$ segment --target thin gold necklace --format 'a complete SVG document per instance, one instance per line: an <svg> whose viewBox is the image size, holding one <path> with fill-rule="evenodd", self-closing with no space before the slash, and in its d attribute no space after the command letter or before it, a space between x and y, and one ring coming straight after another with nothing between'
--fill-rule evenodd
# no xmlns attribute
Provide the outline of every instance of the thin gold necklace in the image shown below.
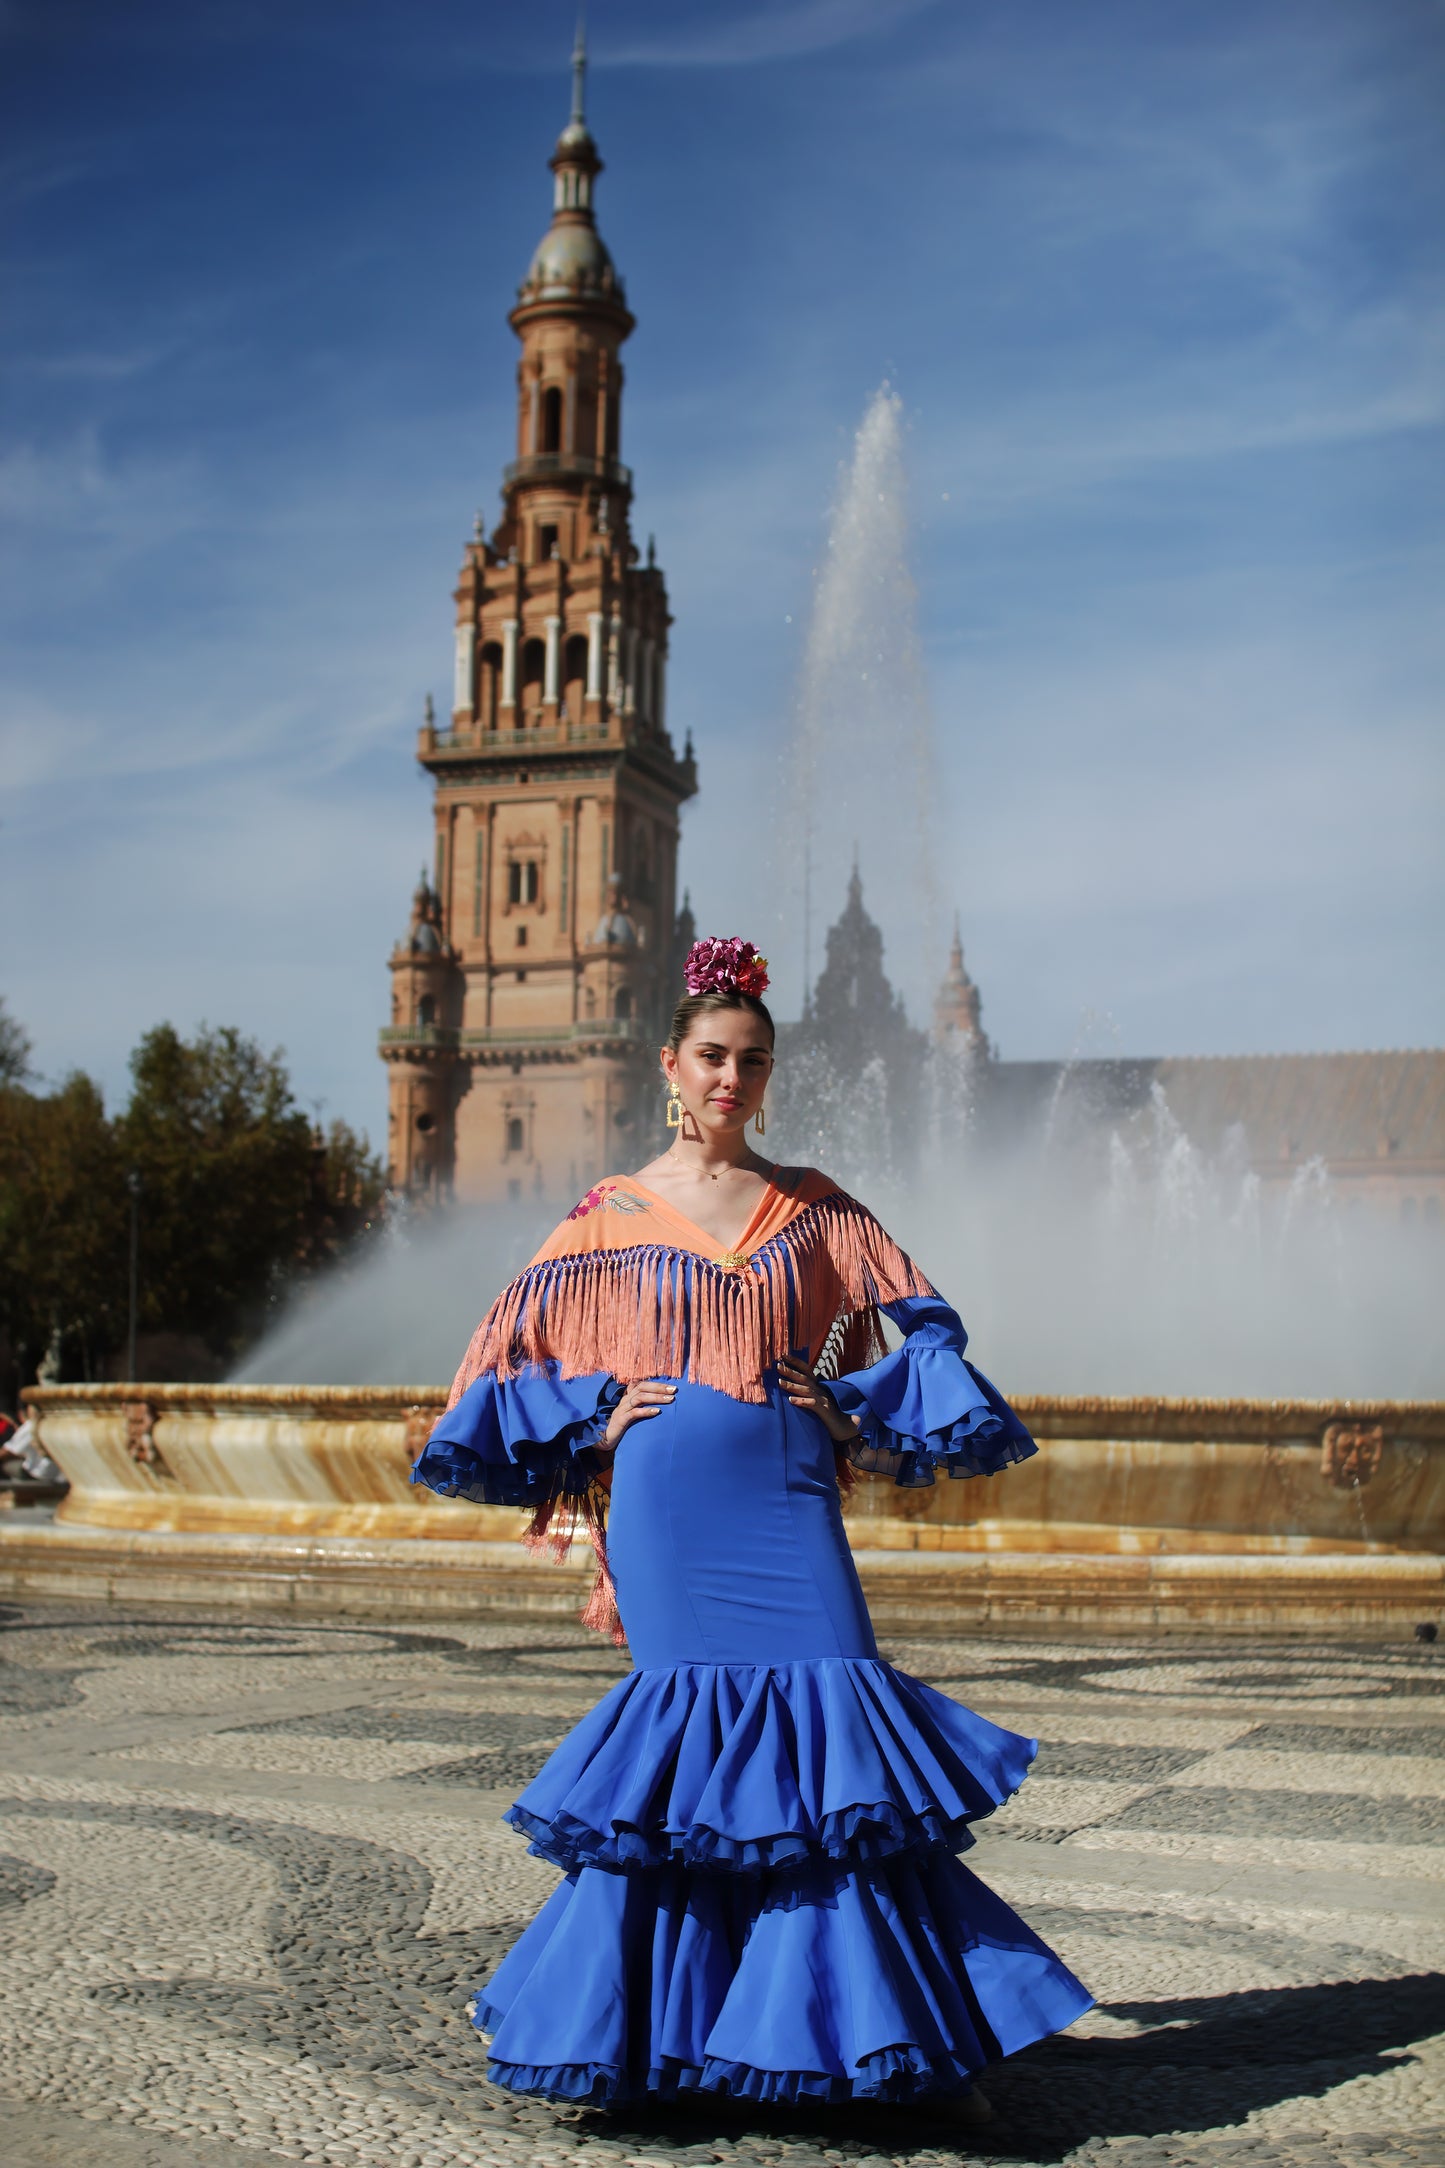
<svg viewBox="0 0 1445 2168"><path fill-rule="evenodd" d="M720 1181L720 1173L709 1173L708 1178L715 1182ZM670 1150L669 1156L678 1156L680 1164L686 1164L677 1153L675 1147ZM707 1172L707 1170L698 1170L701 1172Z"/></svg>

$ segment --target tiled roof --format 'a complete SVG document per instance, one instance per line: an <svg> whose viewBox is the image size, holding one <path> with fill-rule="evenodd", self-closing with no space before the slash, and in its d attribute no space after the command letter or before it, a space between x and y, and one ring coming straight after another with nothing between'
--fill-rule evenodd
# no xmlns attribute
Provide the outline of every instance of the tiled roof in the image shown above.
<svg viewBox="0 0 1445 2168"><path fill-rule="evenodd" d="M989 1078L990 1115L1000 1131L1035 1132L1063 1087L1073 1113L1102 1127L1118 1125L1147 1106L1153 1085L1162 1086L1170 1110L1188 1136L1202 1149L1214 1153L1231 1127L1242 1126L1255 1163L1323 1158L1327 1162L1434 1163L1445 1169L1445 1050L1098 1060L1074 1064L997 1062Z"/></svg>
<svg viewBox="0 0 1445 2168"><path fill-rule="evenodd" d="M1189 1136L1206 1149L1216 1148L1228 1126L1243 1125L1254 1160L1320 1155L1328 1162L1351 1160L1445 1161L1445 1050L1168 1059L1158 1062L1155 1073L1171 1109Z"/></svg>

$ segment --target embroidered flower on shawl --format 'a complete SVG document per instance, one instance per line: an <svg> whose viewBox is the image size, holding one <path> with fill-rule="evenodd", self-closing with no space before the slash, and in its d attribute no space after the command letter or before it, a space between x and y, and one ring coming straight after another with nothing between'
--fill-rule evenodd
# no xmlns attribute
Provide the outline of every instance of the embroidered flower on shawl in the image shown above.
<svg viewBox="0 0 1445 2168"><path fill-rule="evenodd" d="M588 1216L595 1210L604 1209L626 1215L645 1213L649 1208L643 1199L614 1184L605 1183L594 1186L566 1215L567 1220L575 1220Z"/></svg>
<svg viewBox="0 0 1445 2168"><path fill-rule="evenodd" d="M567 1220L577 1220L590 1214L602 1204L606 1195L605 1185L595 1185L566 1215Z"/></svg>
<svg viewBox="0 0 1445 2168"><path fill-rule="evenodd" d="M695 941L684 963L684 981L691 995L717 990L735 990L759 998L769 984L767 961L752 943L740 937L710 938Z"/></svg>

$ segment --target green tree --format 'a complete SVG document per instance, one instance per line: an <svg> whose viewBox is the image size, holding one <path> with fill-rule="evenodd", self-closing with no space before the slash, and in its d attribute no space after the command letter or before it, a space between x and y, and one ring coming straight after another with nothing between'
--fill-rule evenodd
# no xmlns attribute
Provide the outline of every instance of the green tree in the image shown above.
<svg viewBox="0 0 1445 2168"><path fill-rule="evenodd" d="M312 1133L307 1117L295 1103L279 1052L268 1054L233 1028L203 1028L189 1044L167 1023L147 1032L131 1057L132 1094L116 1128L124 1161L140 1177L141 1328L197 1336L215 1355L227 1355L277 1292L284 1273L305 1248L312 1193Z"/></svg>
<svg viewBox="0 0 1445 2168"><path fill-rule="evenodd" d="M30 1057L32 1045L28 1035L18 1021L11 1016L4 998L0 995L0 1087L25 1083L30 1077Z"/></svg>
<svg viewBox="0 0 1445 2168"><path fill-rule="evenodd" d="M334 1119L325 1131L313 1131L311 1196L299 1262L313 1268L323 1264L381 1225L387 1186L385 1168L371 1150L367 1138L341 1119Z"/></svg>
<svg viewBox="0 0 1445 2168"><path fill-rule="evenodd" d="M5 1396L13 1407L19 1387L30 1383L53 1340L68 1375L102 1375L108 1355L123 1341L126 1319L126 1204L123 1164L98 1085L77 1071L51 1093L35 1094L12 1082L0 1088L0 1348L3 1354Z"/></svg>
<svg viewBox="0 0 1445 2168"><path fill-rule="evenodd" d="M232 1029L203 1029L189 1042L166 1024L147 1033L131 1056L132 1090L124 1114L108 1121L98 1086L78 1073L50 1094L31 1092L17 1074L0 1084L0 1386L11 1405L54 1343L64 1377L103 1377L126 1342L129 1308L130 1174L139 1177L139 1331L167 1335L165 1361L208 1369L229 1359L260 1328L295 1278L321 1267L380 1223L386 1179L365 1138L337 1120L323 1133L296 1104L283 1060ZM29 1048L17 1028L22 1065Z"/></svg>

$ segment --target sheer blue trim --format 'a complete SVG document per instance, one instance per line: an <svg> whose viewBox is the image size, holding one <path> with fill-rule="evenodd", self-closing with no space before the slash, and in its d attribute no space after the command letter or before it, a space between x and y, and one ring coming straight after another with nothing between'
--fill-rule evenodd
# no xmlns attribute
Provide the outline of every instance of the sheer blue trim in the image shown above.
<svg viewBox="0 0 1445 2168"><path fill-rule="evenodd" d="M847 1449L852 1463L864 1471L891 1475L899 1487L931 1486L940 1467L953 1479L990 1474L1034 1454L1038 1447L998 1389L963 1356L968 1337L957 1314L937 1296L905 1298L882 1307L906 1335L903 1346L868 1367L829 1382L840 1407L859 1424L859 1436Z"/></svg>
<svg viewBox="0 0 1445 2168"><path fill-rule="evenodd" d="M644 2084L634 2085L620 2067L597 2063L526 2065L488 2060L490 2081L516 2092L601 2106L640 2097L669 2098L690 2091L710 2092L762 2104L794 2104L802 2101L835 2104L861 2099L901 2103L969 2091L975 2071L955 2055L929 2057L916 2047L886 2049L862 2058L855 2077L843 2078L825 2073L763 2070L718 2056L707 2056L698 2064L665 2057L649 2069ZM473 2020L479 2032L491 2034L503 2015L478 1997Z"/></svg>
<svg viewBox="0 0 1445 2168"><path fill-rule="evenodd" d="M958 1855L976 1844L967 1816L951 1818L930 1807L907 1816L891 1802L868 1802L823 1816L812 1839L790 1832L751 1839L733 1839L705 1829L662 1834L621 1829L602 1835L562 1810L550 1820L514 1805L502 1818L530 1839L529 1851L571 1872L588 1864L622 1869L680 1863L694 1870L762 1874L803 1864L820 1855L832 1861L873 1861L939 1845Z"/></svg>
<svg viewBox="0 0 1445 2168"><path fill-rule="evenodd" d="M436 1426L412 1470L411 1480L447 1497L461 1497L480 1504L533 1507L554 1496L583 1496L605 1464L596 1450L623 1389L605 1372L565 1380L551 1360L503 1380L489 1374L477 1379Z"/></svg>
<svg viewBox="0 0 1445 2168"><path fill-rule="evenodd" d="M1036 1752L1036 1741L999 1727L949 1697L876 1659L830 1658L767 1666L694 1664L638 1669L619 1682L575 1727L503 1817L530 1838L532 1851L570 1872L586 1866L628 1869L665 1865L752 1875L808 1863L872 1861L941 1845L957 1853L974 1843L969 1825L994 1813L1022 1784Z"/></svg>
<svg viewBox="0 0 1445 2168"><path fill-rule="evenodd" d="M1087 1989L1009 1907L948 1853L936 1850L883 1862L804 1869L769 1878L694 1875L681 1868L620 1872L586 1868L564 1880L470 2004L473 2024L489 2037L491 2078L510 2089L572 2099L615 2100L697 2089L758 2101L908 2099L961 2090L979 2070L1074 2022L1091 2004Z"/></svg>

